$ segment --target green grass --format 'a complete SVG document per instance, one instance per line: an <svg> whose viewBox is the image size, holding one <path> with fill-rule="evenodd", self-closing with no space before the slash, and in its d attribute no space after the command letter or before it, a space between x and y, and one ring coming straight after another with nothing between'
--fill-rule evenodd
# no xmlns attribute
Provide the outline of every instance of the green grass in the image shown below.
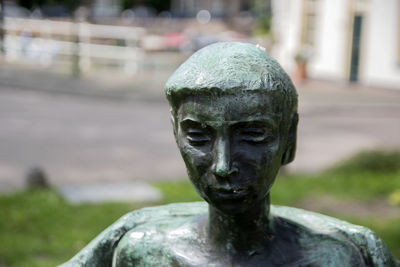
<svg viewBox="0 0 400 267"><path fill-rule="evenodd" d="M67 203L54 191L47 191L33 190L0 197L0 208L1 212L0 223L0 266L54 266L60 263L82 248L86 243L123 214L139 206L135 205L119 204L84 205L74 206Z"/></svg>
<svg viewBox="0 0 400 267"><path fill-rule="evenodd" d="M68 259L110 224L127 212L144 206L145 204L134 204L112 203L89 205L70 205L53 190L31 190L6 196L0 196L0 267L9 266L54 266ZM389 208L389 196L395 191L400 189L400 160L395 159L398 153L375 151L361 154L325 172L313 176L293 175L281 175L277 180L271 193L271 197L274 204L302 207L302 202L306 199L317 200L323 197L327 197L341 203L360 203L365 206L374 201L379 201ZM317 211L354 223L366 226L374 230L384 241L396 257L400 259L400 212L395 216L377 216L373 214L360 215L339 210L322 210ZM164 192L164 200L158 204L177 202L196 201L200 199L188 181L163 182L154 184ZM382 161L379 165L376 161Z"/></svg>
<svg viewBox="0 0 400 267"><path fill-rule="evenodd" d="M367 202L379 198L387 198L396 188L400 188L400 170L392 173L379 174L368 172L361 172L345 174L329 174L327 173L311 176L294 175L278 177L271 193L273 202L277 204L286 205L293 205L299 200L311 195L319 194L330 195L336 198L349 201L354 200Z"/></svg>
<svg viewBox="0 0 400 267"><path fill-rule="evenodd" d="M197 193L187 178L183 180L168 182L159 182L154 184L157 188L161 190L163 194L163 204L173 203L178 202L183 202L202 201L202 200Z"/></svg>

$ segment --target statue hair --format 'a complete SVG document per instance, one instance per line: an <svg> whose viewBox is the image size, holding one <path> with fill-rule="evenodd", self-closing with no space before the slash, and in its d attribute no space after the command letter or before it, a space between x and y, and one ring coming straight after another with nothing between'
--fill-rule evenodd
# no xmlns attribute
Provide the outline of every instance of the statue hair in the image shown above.
<svg viewBox="0 0 400 267"><path fill-rule="evenodd" d="M188 96L203 95L225 95L236 94L246 92L263 93L279 95L282 103L281 111L282 110L289 115L297 111L297 93L295 88L289 77L276 60L275 60L260 47L249 43L231 42L220 42L205 47L195 53L178 68L168 80L165 87L166 96L170 104L172 115L175 115L182 101Z"/></svg>

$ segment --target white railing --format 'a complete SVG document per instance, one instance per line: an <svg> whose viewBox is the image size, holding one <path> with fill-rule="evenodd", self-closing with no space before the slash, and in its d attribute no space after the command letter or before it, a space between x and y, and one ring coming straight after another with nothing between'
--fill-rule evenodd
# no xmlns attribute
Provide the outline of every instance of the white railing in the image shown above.
<svg viewBox="0 0 400 267"><path fill-rule="evenodd" d="M62 57L71 60L78 60L78 66L84 71L88 69L94 64L100 64L105 62L119 62L128 73L133 73L137 70L144 55L144 52L140 45L142 37L146 34L145 29L138 27L115 26L107 25L100 25L80 22L78 23L67 21L41 20L33 19L11 18L6 17L4 25L5 33L5 58L8 60L17 60L21 59L38 61L45 66L49 66Z"/></svg>

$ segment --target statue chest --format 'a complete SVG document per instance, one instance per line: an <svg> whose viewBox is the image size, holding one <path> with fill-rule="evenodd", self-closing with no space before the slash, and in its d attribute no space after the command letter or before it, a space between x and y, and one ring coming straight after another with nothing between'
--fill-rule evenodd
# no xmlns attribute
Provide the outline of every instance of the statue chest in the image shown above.
<svg viewBox="0 0 400 267"><path fill-rule="evenodd" d="M269 266L364 266L348 245L325 236L303 235L297 236L296 231L290 231L291 239L280 238L253 254L242 257L232 257L224 248L216 249L210 244L202 231L199 231L198 224L192 220L170 219L172 220L153 224L144 224L136 227L129 231L122 237L114 251L112 267L147 266ZM282 232L279 236L286 236Z"/></svg>
<svg viewBox="0 0 400 267"><path fill-rule="evenodd" d="M154 231L141 232L138 228L129 232L122 238L114 252L113 261L113 267L147 266L206 266L225 267L230 266L234 267L255 266L323 266L321 265L304 264L306 259L301 256L293 254L293 251L285 251L273 250L273 253L258 253L258 255L252 255L249 257L232 257L227 253L222 252L212 248L203 239L192 232L185 232L186 229L178 229L170 232L162 233Z"/></svg>

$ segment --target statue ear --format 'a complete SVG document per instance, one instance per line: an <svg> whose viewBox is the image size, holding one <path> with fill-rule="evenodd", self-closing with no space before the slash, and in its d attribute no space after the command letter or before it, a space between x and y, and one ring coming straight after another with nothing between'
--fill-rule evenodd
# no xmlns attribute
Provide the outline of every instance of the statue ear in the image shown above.
<svg viewBox="0 0 400 267"><path fill-rule="evenodd" d="M295 156L296 147L297 135L297 127L299 118L298 117L298 113L294 111L291 116L290 122L290 126L285 150L282 157L282 161L281 164L284 165L288 164L294 160Z"/></svg>

